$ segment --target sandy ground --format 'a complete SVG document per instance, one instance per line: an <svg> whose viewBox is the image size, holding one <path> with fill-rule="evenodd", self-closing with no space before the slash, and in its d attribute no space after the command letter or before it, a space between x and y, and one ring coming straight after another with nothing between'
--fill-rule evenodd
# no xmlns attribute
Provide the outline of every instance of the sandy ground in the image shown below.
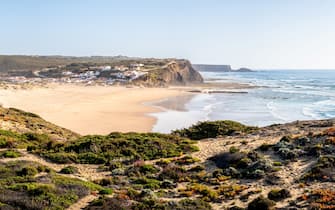
<svg viewBox="0 0 335 210"><path fill-rule="evenodd" d="M58 125L72 130L83 135L88 134L107 134L113 131L129 132L127 131L144 132L151 131L152 127L155 123L157 119L147 114L161 111L158 107L146 105L144 103L163 99L176 96L190 94L183 90L174 88L138 88L116 87L90 86L68 85L54 85L49 88L35 88L26 90L22 89L15 90L11 89L4 89L0 90L0 103L5 107L13 107L38 114L46 120Z"/></svg>

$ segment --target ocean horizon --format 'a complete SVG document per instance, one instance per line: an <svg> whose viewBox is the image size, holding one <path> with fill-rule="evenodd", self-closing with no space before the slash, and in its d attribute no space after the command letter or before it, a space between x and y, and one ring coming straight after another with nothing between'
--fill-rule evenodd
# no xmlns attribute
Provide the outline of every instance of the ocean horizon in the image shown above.
<svg viewBox="0 0 335 210"><path fill-rule="evenodd" d="M234 120L248 125L257 126L265 126L273 124L290 122L298 120L313 120L335 118L335 71L329 70L261 70L252 72L200 72L204 78L206 82L217 83L231 82L251 85L257 88L239 89L248 93L247 94L225 93L214 93L210 94L202 93L197 94L185 101L183 109L171 109L167 106L162 105L162 112L154 113L149 115L156 117L157 121L153 128L153 132L159 132L168 133L174 130L187 127L200 121L217 120ZM184 100L176 97L167 99L173 103Z"/></svg>

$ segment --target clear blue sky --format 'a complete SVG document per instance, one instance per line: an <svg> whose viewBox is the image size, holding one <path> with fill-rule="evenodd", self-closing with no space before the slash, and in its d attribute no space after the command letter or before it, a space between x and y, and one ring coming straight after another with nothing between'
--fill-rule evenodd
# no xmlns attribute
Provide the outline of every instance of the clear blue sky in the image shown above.
<svg viewBox="0 0 335 210"><path fill-rule="evenodd" d="M253 68L330 68L335 69L335 0L131 0L1 0L0 11L0 54L69 55L122 55L146 57L169 57L188 58L194 63L231 64L235 67L247 66Z"/></svg>

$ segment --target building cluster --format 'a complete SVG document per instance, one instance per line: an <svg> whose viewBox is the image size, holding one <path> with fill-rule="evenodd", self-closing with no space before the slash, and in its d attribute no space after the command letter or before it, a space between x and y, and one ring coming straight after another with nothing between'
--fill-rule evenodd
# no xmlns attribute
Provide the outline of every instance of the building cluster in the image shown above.
<svg viewBox="0 0 335 210"><path fill-rule="evenodd" d="M50 68L46 68L39 70L33 71L33 77L17 76L13 76L1 77L1 80L7 82L20 84L21 83L32 83L49 82L72 83L80 83L91 84L102 83L110 85L116 82L126 83L144 75L148 73L144 70L144 64L137 64L112 66L107 65L105 66L89 66L77 68L73 68L73 66L61 66Z"/></svg>

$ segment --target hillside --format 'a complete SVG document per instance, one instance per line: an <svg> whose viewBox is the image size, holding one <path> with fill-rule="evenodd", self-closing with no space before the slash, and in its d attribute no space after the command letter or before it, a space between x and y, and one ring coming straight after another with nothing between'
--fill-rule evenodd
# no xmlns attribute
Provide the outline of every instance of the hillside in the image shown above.
<svg viewBox="0 0 335 210"><path fill-rule="evenodd" d="M124 56L98 56L86 57L64 56L43 56L9 55L0 55L0 72L16 71L20 71L33 70L45 68L53 66L66 65L73 63L94 63L98 64L113 63L119 63L123 61L132 60L136 60L140 58L132 58Z"/></svg>
<svg viewBox="0 0 335 210"><path fill-rule="evenodd" d="M179 85L198 84L203 82L202 76L194 69L189 61L181 59L166 59L144 58L131 58L122 56L112 57L97 56L93 57L75 57L53 56L0 56L0 71L1 81L17 84L28 83L41 83L45 82L74 83L94 84L107 85L140 85L153 87L157 87L172 85Z"/></svg>
<svg viewBox="0 0 335 210"><path fill-rule="evenodd" d="M77 138L79 135L69 130L55 125L42 119L42 118L35 114L23 111L18 109L12 108L7 109L0 106L0 129L12 131L20 133L31 133L44 134L48 136L52 139L62 141Z"/></svg>
<svg viewBox="0 0 335 210"><path fill-rule="evenodd" d="M333 188L335 177L334 167L335 163L335 133L334 120L321 120L319 121L301 121L280 125L274 125L262 128L250 127L230 121L202 122L187 129L179 130L170 135L154 133L112 133L106 136L96 135L85 136L62 142L53 140L48 135L0 130L0 160L1 164L0 177L0 199L1 209L45 209L47 205L51 209L151 209L263 209L335 209L335 192ZM14 111L16 117L36 123L35 114Z"/></svg>

